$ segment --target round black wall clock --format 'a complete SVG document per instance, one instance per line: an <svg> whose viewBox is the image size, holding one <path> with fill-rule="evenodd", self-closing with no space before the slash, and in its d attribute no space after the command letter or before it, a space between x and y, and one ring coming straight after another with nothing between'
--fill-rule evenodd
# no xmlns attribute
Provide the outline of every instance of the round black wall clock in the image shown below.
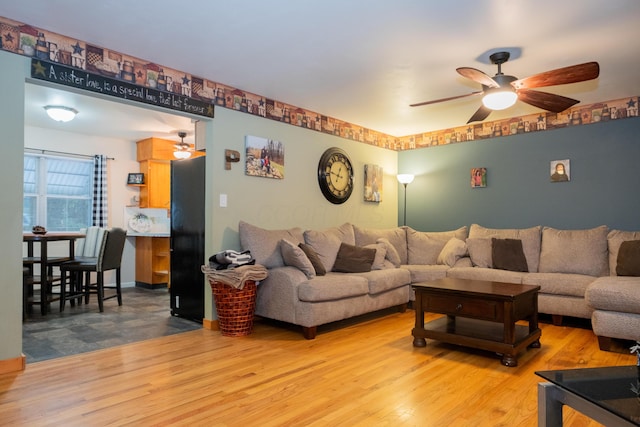
<svg viewBox="0 0 640 427"><path fill-rule="evenodd" d="M326 150L321 157L318 166L318 182L321 190L326 199L332 203L337 204L344 203L351 195L353 188L353 168L350 160L345 151L337 147L333 147Z"/></svg>

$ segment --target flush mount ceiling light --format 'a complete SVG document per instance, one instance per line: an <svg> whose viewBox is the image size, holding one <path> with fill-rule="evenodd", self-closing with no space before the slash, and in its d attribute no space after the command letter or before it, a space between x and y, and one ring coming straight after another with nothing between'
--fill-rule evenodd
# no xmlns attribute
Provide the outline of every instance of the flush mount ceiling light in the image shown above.
<svg viewBox="0 0 640 427"><path fill-rule="evenodd" d="M181 138L181 142L175 145L175 150L173 154L177 159L187 159L191 157L191 151L189 151L189 144L184 142L184 138L188 133L181 131L177 135Z"/></svg>
<svg viewBox="0 0 640 427"><path fill-rule="evenodd" d="M68 122L74 119L78 111L72 108L63 106L54 106L48 105L44 107L44 108L50 118L56 121L61 122Z"/></svg>

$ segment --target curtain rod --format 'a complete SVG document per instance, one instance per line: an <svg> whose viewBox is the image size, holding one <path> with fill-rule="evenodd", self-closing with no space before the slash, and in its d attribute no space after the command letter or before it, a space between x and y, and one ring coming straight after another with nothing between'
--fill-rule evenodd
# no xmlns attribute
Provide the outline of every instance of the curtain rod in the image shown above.
<svg viewBox="0 0 640 427"><path fill-rule="evenodd" d="M58 151L42 149L31 148L29 147L25 147L25 150L29 150L37 152L40 152L41 154L45 154L49 153L67 155L86 158L92 158L96 157L93 155L89 155L74 153ZM115 160L115 158L109 157L107 157L107 160Z"/></svg>

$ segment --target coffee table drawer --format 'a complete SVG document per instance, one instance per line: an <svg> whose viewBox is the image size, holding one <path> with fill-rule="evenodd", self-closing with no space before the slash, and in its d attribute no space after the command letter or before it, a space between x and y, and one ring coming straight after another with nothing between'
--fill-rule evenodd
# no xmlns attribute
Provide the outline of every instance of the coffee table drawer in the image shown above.
<svg viewBox="0 0 640 427"><path fill-rule="evenodd" d="M492 301L472 299L461 297L445 297L425 295L424 304L424 310L427 311L456 316L470 317L483 320L498 321L502 320L501 310L502 304L496 301Z"/></svg>

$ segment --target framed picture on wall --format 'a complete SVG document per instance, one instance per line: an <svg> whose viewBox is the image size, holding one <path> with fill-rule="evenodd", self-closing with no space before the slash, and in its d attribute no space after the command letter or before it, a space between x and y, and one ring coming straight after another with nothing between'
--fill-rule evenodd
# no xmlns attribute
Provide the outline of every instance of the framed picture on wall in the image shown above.
<svg viewBox="0 0 640 427"><path fill-rule="evenodd" d="M277 179L284 179L284 165L285 155L284 146L282 142L262 137L246 135L245 140L246 159L245 166L245 175Z"/></svg>
<svg viewBox="0 0 640 427"><path fill-rule="evenodd" d="M140 185L144 184L144 174L142 173L130 173L128 174L127 183L129 185Z"/></svg>
<svg viewBox="0 0 640 427"><path fill-rule="evenodd" d="M378 203L382 201L383 168L377 165L369 164L364 164L364 201L369 202L374 202Z"/></svg>
<svg viewBox="0 0 640 427"><path fill-rule="evenodd" d="M483 167L471 168L471 188L481 188L486 187L487 183L487 168Z"/></svg>
<svg viewBox="0 0 640 427"><path fill-rule="evenodd" d="M554 160L550 162L550 178L551 182L566 182L570 181L570 159L565 159L561 160Z"/></svg>

